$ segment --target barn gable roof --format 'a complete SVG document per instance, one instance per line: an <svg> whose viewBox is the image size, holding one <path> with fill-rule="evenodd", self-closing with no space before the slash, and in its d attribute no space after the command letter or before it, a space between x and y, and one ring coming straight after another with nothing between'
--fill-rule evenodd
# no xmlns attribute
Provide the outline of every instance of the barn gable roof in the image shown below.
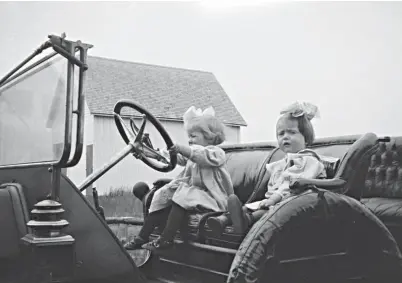
<svg viewBox="0 0 402 283"><path fill-rule="evenodd" d="M99 57L89 56L88 61L89 68L87 74L85 92L86 100L91 114L98 115L111 115L116 102L121 99L128 99L136 101L152 113L155 117L163 119L182 120L183 113L192 105L203 109L211 105L215 108L217 117L224 123L243 126L247 125L245 121L213 74L209 72L168 67L123 61Z"/></svg>

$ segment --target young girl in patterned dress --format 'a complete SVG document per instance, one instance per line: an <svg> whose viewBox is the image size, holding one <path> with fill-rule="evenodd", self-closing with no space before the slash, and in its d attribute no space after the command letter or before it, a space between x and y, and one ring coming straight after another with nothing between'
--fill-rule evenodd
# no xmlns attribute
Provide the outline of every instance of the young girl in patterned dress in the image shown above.
<svg viewBox="0 0 402 283"><path fill-rule="evenodd" d="M165 249L172 247L174 237L184 221L187 221L187 213L193 211L227 211L227 197L233 193L233 186L225 164L226 159L224 151L218 145L222 143L225 138L223 125L215 116L214 110L210 107L203 112L192 107L183 115L184 126L189 138L189 146L176 144L169 150L177 153L179 162L186 166L177 178L157 191L152 199L149 215L145 221L143 229L147 233L142 233L126 246L127 250L141 247L151 250ZM170 210L165 228L160 238L147 243L149 236L162 217L160 212ZM151 215L159 215L154 217Z"/></svg>

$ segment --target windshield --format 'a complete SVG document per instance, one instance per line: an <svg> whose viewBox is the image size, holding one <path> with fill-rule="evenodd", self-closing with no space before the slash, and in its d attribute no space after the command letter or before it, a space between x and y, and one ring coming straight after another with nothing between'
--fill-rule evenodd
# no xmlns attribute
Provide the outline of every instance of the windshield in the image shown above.
<svg viewBox="0 0 402 283"><path fill-rule="evenodd" d="M67 83L67 60L57 54L56 56L31 70L19 78L0 88L0 166L21 164L39 162L53 162L57 161L61 158L64 146L66 107Z"/></svg>

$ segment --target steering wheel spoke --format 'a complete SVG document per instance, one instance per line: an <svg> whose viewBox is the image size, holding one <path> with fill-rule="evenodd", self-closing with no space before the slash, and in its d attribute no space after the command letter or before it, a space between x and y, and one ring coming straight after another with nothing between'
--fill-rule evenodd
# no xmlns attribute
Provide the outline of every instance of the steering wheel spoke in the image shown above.
<svg viewBox="0 0 402 283"><path fill-rule="evenodd" d="M142 143L153 149L154 148L150 139L148 133L144 133L142 139ZM130 125L132 130L135 135L138 135L139 129L137 126L133 117L131 117L130 120Z"/></svg>
<svg viewBox="0 0 402 283"><path fill-rule="evenodd" d="M144 134L144 130L146 125L147 119L146 120L146 115L142 115L143 120L142 121L140 128L134 142L136 143L137 142L142 142L142 141Z"/></svg>
<svg viewBox="0 0 402 283"><path fill-rule="evenodd" d="M133 117L130 117L130 124L131 128L135 135L137 135L139 131L138 127L136 126L135 121Z"/></svg>
<svg viewBox="0 0 402 283"><path fill-rule="evenodd" d="M146 157L154 159L165 164L170 164L169 160L158 151L144 144L142 144L142 146L140 150L139 151Z"/></svg>
<svg viewBox="0 0 402 283"><path fill-rule="evenodd" d="M119 120L121 125L123 126L125 133L129 135L129 139L133 141L136 139L137 134L135 133L131 130L129 128L126 124L123 119L119 114L115 113L114 112L114 117Z"/></svg>

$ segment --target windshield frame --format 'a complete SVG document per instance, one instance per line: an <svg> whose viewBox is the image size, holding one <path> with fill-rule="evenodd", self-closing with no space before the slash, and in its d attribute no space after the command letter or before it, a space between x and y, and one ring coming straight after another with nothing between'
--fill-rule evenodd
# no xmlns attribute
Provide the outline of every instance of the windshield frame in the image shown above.
<svg viewBox="0 0 402 283"><path fill-rule="evenodd" d="M82 155L83 149L84 123L84 98L83 87L85 79L85 73L88 68L87 63L87 55L88 49L93 47L92 45L83 43L80 41L74 41L66 40L64 33L61 37L53 35L49 35L49 40L44 43L32 54L4 77L0 81L0 90L6 89L17 83L17 79L26 78L23 75L36 67L39 67L27 76L29 77L40 71L52 57L58 54L67 59L66 100L63 149L59 160L51 161L42 161L16 164L0 165L0 169L7 168L22 168L44 166L63 168L75 166L79 161ZM55 51L22 69L22 67L43 51L50 47ZM74 92L75 71L78 71L78 90L76 96ZM73 134L73 116L77 116L75 130ZM74 133L75 139L74 151L72 153L72 139ZM74 102L77 103L74 109Z"/></svg>

